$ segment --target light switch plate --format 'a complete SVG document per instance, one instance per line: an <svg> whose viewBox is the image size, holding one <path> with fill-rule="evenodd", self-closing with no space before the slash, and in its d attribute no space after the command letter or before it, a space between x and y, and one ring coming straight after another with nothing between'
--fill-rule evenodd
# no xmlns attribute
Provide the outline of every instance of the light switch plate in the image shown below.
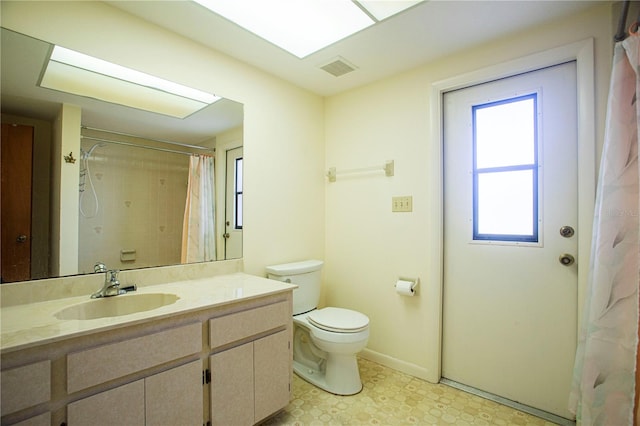
<svg viewBox="0 0 640 426"><path fill-rule="evenodd" d="M392 212L412 212L412 196L398 196L396 197L392 197Z"/></svg>

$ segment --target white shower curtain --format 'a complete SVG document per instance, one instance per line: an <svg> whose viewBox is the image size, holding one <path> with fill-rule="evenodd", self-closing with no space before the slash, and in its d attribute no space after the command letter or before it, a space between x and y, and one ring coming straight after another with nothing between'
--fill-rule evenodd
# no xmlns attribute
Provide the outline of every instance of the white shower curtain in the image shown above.
<svg viewBox="0 0 640 426"><path fill-rule="evenodd" d="M584 319L579 338L570 403L570 408L584 425L632 425L634 404L636 359L638 340L639 236L639 190L638 131L640 111L637 100L640 93L639 74L640 35L631 35L625 41L616 43L610 89L603 151L598 183L588 288L584 311Z"/></svg>
<svg viewBox="0 0 640 426"><path fill-rule="evenodd" d="M192 155L190 159L188 185L182 237L182 263L200 262L204 261L215 260L216 256L215 242L214 175L214 160L212 156L198 155Z"/></svg>

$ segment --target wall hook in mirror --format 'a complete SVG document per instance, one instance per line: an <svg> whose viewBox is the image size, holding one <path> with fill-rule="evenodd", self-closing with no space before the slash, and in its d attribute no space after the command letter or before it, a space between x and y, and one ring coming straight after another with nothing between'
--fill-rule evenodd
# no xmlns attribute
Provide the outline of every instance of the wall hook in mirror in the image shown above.
<svg viewBox="0 0 640 426"><path fill-rule="evenodd" d="M65 162L68 163L74 164L76 161L77 160L73 157L73 153L71 152L70 151L69 155L65 155L64 158Z"/></svg>

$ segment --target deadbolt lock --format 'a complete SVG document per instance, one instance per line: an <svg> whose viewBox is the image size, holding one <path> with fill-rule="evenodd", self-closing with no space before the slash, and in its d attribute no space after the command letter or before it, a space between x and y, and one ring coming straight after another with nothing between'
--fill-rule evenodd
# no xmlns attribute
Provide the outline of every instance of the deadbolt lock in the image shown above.
<svg viewBox="0 0 640 426"><path fill-rule="evenodd" d="M572 237L575 233L575 231L573 227L569 226L562 226L559 231L561 236L567 238L568 238Z"/></svg>

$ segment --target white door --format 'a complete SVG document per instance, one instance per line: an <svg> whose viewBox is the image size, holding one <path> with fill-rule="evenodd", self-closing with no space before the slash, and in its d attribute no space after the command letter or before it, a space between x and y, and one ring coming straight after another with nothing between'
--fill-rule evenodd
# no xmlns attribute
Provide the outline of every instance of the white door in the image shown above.
<svg viewBox="0 0 640 426"><path fill-rule="evenodd" d="M242 257L243 211L243 148L239 147L226 151L226 197L225 220L225 259L236 259Z"/></svg>
<svg viewBox="0 0 640 426"><path fill-rule="evenodd" d="M577 336L577 264L571 264L572 256L577 259L577 143L576 64L572 62L447 93L444 97L444 275L442 376L446 378L566 418L572 417L567 408Z"/></svg>

